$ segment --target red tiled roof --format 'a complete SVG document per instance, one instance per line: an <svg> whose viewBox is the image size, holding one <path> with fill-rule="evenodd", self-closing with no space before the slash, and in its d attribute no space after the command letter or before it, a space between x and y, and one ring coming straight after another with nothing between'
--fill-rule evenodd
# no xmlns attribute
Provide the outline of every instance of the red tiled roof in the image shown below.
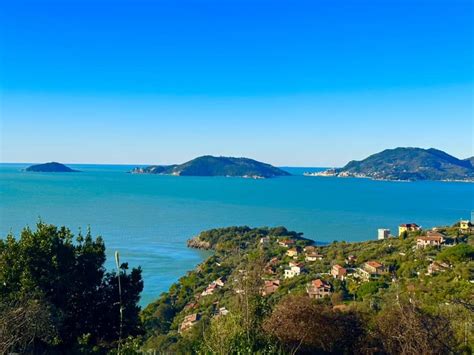
<svg viewBox="0 0 474 355"><path fill-rule="evenodd" d="M366 262L366 264L372 267L377 268L382 267L383 265L376 261L370 261Z"/></svg>
<svg viewBox="0 0 474 355"><path fill-rule="evenodd" d="M320 279L315 279L317 280L313 280L311 284L313 284L311 285L317 288L325 287L329 287L329 285L327 283Z"/></svg>

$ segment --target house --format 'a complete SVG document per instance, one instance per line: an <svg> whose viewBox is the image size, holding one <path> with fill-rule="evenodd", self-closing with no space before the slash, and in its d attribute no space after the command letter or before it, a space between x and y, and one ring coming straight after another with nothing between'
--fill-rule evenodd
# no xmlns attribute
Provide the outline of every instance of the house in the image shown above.
<svg viewBox="0 0 474 355"><path fill-rule="evenodd" d="M354 255L350 255L345 259L345 263L349 265L354 265L357 260L357 259Z"/></svg>
<svg viewBox="0 0 474 355"><path fill-rule="evenodd" d="M430 230L432 231L427 231L426 235L428 236L426 237L439 237L444 239L445 237L446 239L446 235L436 230Z"/></svg>
<svg viewBox="0 0 474 355"><path fill-rule="evenodd" d="M319 254L315 252L311 252L306 254L305 260L310 262L318 260L322 260L323 259L323 255Z"/></svg>
<svg viewBox="0 0 474 355"><path fill-rule="evenodd" d="M371 273L366 270L362 268L357 268L356 271L356 277L360 278L365 281L369 281L372 275Z"/></svg>
<svg viewBox="0 0 474 355"><path fill-rule="evenodd" d="M320 299L324 297L330 296L331 292L331 285L320 279L316 279L307 285L307 292L310 298Z"/></svg>
<svg viewBox="0 0 474 355"><path fill-rule="evenodd" d="M267 264L264 268L264 274L271 275L275 275L276 273L275 268L272 266Z"/></svg>
<svg viewBox="0 0 474 355"><path fill-rule="evenodd" d="M260 238L260 244L265 245L269 244L270 240L270 238L268 237L264 237Z"/></svg>
<svg viewBox="0 0 474 355"><path fill-rule="evenodd" d="M224 316L228 314L230 312L225 308L227 307L220 307L215 314L217 317L220 316Z"/></svg>
<svg viewBox="0 0 474 355"><path fill-rule="evenodd" d="M271 258L267 264L269 266L274 266L278 265L279 261L278 257L273 257L272 260Z"/></svg>
<svg viewBox="0 0 474 355"><path fill-rule="evenodd" d="M331 274L333 277L342 281L346 278L347 274L347 270L343 267L337 264L336 264L334 265L333 265L331 270Z"/></svg>
<svg viewBox="0 0 474 355"><path fill-rule="evenodd" d="M317 250L315 246L305 246L307 247L303 247L305 248L303 249L306 254L309 253L315 253Z"/></svg>
<svg viewBox="0 0 474 355"><path fill-rule="evenodd" d="M214 283L209 284L205 290L201 293L201 296L205 296L212 295L218 287L218 285L213 282Z"/></svg>
<svg viewBox="0 0 474 355"><path fill-rule="evenodd" d="M296 257L298 255L298 251L297 248L292 248L287 250L286 254L291 257Z"/></svg>
<svg viewBox="0 0 474 355"><path fill-rule="evenodd" d="M390 231L389 229L381 228L382 229L378 229L378 240L381 240L388 239L390 235Z"/></svg>
<svg viewBox="0 0 474 355"><path fill-rule="evenodd" d="M364 263L363 268L366 271L372 275L379 275L383 273L384 273L385 269L383 265L380 263L376 261L368 261Z"/></svg>
<svg viewBox="0 0 474 355"><path fill-rule="evenodd" d="M420 248L424 248L432 246L437 247L442 246L440 245L444 243L444 238L440 236L421 236L416 238L416 247L420 249Z"/></svg>
<svg viewBox="0 0 474 355"><path fill-rule="evenodd" d="M409 223L407 224L401 224L399 227L399 236L400 236L405 232L410 232L417 231L421 230L421 227L414 223Z"/></svg>
<svg viewBox="0 0 474 355"><path fill-rule="evenodd" d="M295 241L291 239L283 239L278 241L278 245L280 245L280 246L288 248L294 245L295 243Z"/></svg>
<svg viewBox="0 0 474 355"><path fill-rule="evenodd" d="M221 277L217 279L214 282L217 286L222 287L224 286L225 280L223 277Z"/></svg>
<svg viewBox="0 0 474 355"><path fill-rule="evenodd" d="M201 293L201 297L202 296L212 295L215 292L217 288L225 286L224 285L225 279L221 277L217 279L207 286L207 288Z"/></svg>
<svg viewBox="0 0 474 355"><path fill-rule="evenodd" d="M471 224L469 220L460 220L459 224L459 228L461 232L469 232L470 228L471 228Z"/></svg>
<svg viewBox="0 0 474 355"><path fill-rule="evenodd" d="M290 278L292 278L301 274L303 268L303 264L302 263L290 262L289 264L289 268L285 269L284 273L284 277L285 279Z"/></svg>
<svg viewBox="0 0 474 355"><path fill-rule="evenodd" d="M270 295L271 294L275 292L278 288L280 284L280 281L276 279L277 280L266 280L264 283L264 285L261 292L262 296Z"/></svg>
<svg viewBox="0 0 474 355"><path fill-rule="evenodd" d="M427 271L428 274L431 275L435 274L439 272L445 272L450 266L447 264L443 262L439 262L435 261L428 266Z"/></svg>
<svg viewBox="0 0 474 355"><path fill-rule="evenodd" d="M197 313L196 313L186 316L180 326L179 332L183 332L187 330L193 326L199 321L200 317L201 316Z"/></svg>

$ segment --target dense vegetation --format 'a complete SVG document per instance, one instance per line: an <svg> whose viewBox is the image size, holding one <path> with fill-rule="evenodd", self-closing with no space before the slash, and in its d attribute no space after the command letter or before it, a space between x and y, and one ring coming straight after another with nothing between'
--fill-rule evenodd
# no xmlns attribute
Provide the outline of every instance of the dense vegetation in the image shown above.
<svg viewBox="0 0 474 355"><path fill-rule="evenodd" d="M25 227L19 240L10 235L0 241L0 353L18 352L23 353L38 353L105 352L117 347L119 339L140 334L138 301L143 285L140 268L129 270L126 263L120 264L120 278L122 290L122 303L120 303L117 273L104 270L105 254L105 245L100 237L93 239L89 232L85 235L79 234L75 239L70 230L49 225L39 222L35 231ZM123 311L123 323L120 322L120 307Z"/></svg>
<svg viewBox="0 0 474 355"><path fill-rule="evenodd" d="M442 151L436 149L406 148L397 148L395 149L388 149L360 161L351 161L347 165L340 169L336 169L336 173L340 176L363 176L376 179L399 180L474 180L474 167L470 159L460 160Z"/></svg>
<svg viewBox="0 0 474 355"><path fill-rule="evenodd" d="M137 304L143 285L140 268L129 271L126 264L121 265L123 324L120 330L120 306L116 273L107 273L104 268L105 247L100 237L93 239L89 233L74 237L68 229L39 223L35 231L26 228L19 239L9 236L0 242L0 352L61 353L96 353L117 352L129 354L144 352L169 353L238 354L319 354L335 353L374 354L429 354L448 353L471 354L474 344L472 330L474 306L473 263L474 256L473 235L460 230L459 224L437 229L446 236L445 247L416 248L416 237L427 231L404 233L401 237L358 243L334 242L328 245L317 245L300 234L281 227L268 228L230 227L202 232L188 244L193 247L204 247L214 250L213 255L183 277L140 313ZM350 276L342 280L334 278L329 272L334 264L344 265L349 270L355 270L366 262L374 260L383 264L386 270L375 279L363 280ZM307 291L308 284L317 278L331 285L331 295L318 299L309 298ZM304 272L294 277L284 279L285 269L290 263L304 263ZM263 293L269 280L279 280L278 287L271 292ZM427 272L434 263L444 268L432 273ZM309 262L305 258L311 252L319 257ZM290 256L289 249L299 251L298 255Z"/></svg>
<svg viewBox="0 0 474 355"><path fill-rule="evenodd" d="M34 172L79 172L76 170L74 170L60 163L54 162L50 162L48 163L40 164L29 166L29 167L25 169L25 171Z"/></svg>
<svg viewBox="0 0 474 355"><path fill-rule="evenodd" d="M158 166L151 166L144 168L135 168L131 173L145 173L170 175L191 176L225 176L244 177L267 178L290 175L289 173L273 166L247 158L220 157L206 156L202 156L180 165Z"/></svg>
<svg viewBox="0 0 474 355"><path fill-rule="evenodd" d="M142 338L141 349L169 353L362 353L414 354L445 353L470 353L474 344L472 332L474 286L472 280L474 249L471 236L460 233L457 226L439 229L447 235L447 246L440 249L432 247L421 249L415 248L415 237L419 232L385 240L356 243L337 242L315 248L323 259L307 263L299 255L296 260L287 255L288 250L277 242L290 239L296 240L294 247L301 250L312 243L295 233L282 228L269 229L265 228L232 227L203 232L189 244L197 247L204 246L215 250L214 255L183 277L156 301L143 310L142 318L145 334ZM376 279L365 282L349 277L343 281L334 278L328 273L334 263L356 267L369 260L376 260L385 265L387 272ZM317 278L323 279L332 285L332 295L318 300L308 298L306 290L307 284ZM283 279L284 269L291 260L305 262L305 272L293 278ZM280 285L274 293L265 296L261 293L265 280L280 279ZM438 273L428 274L427 267L434 262L445 263L450 266ZM183 320L190 315L199 315L198 320L183 330ZM224 284L212 293L205 293L216 280L223 280ZM269 263L273 268L274 274L267 273Z"/></svg>

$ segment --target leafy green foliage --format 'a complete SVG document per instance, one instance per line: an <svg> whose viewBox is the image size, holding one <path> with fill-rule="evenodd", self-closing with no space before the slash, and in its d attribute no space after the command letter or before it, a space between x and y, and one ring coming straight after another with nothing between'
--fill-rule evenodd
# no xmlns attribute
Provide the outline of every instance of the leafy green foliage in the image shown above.
<svg viewBox="0 0 474 355"><path fill-rule="evenodd" d="M474 259L474 246L462 243L452 247L446 249L440 252L437 256L437 260L445 261L451 263L466 262Z"/></svg>
<svg viewBox="0 0 474 355"><path fill-rule="evenodd" d="M472 277L472 246L466 243L472 237L465 235L458 238L458 227L443 227L442 231L461 244L452 247L416 249L416 233L408 233L404 239L390 238L386 240L355 243L336 242L323 246L313 245L323 259L310 262L305 259L303 248L314 243L282 227L270 228L231 227L205 231L193 239L192 247L205 246L214 250L214 254L175 284L155 302L141 312L146 330L143 350L164 352L241 353L370 353L374 348L384 353L411 347L427 354L443 347L445 351L458 352L467 347L461 345L465 340L468 348L473 345L474 339L465 334L465 324L471 320L473 286L469 281ZM393 321L397 310L392 308L394 304L410 311L404 319L406 326L410 326L410 341L397 343L380 340L390 330L383 324ZM333 296L316 301L308 299L306 285L318 277L332 285ZM367 281L355 277L356 270L369 260L376 260L385 266L386 272ZM417 324L428 324L435 330L445 329L446 337L440 337L442 343L417 342L417 333L426 337L426 329L417 332ZM301 275L284 280L284 270L290 261L303 262L304 270ZM335 280L327 273L335 263L345 266L350 272L347 280ZM186 315L199 314L202 318L191 329L184 332L177 331ZM263 281L278 279L281 283L274 293L262 297L260 293ZM449 261L451 265L440 273L428 274L426 269L435 260ZM226 284L211 295L201 296L202 291L215 280L222 277L226 280ZM286 253L288 249L280 246L278 241L292 238L299 255L290 258ZM266 266L272 260L273 274L267 274ZM218 315L221 306L230 312L226 315ZM310 328L307 338L300 338Z"/></svg>
<svg viewBox="0 0 474 355"><path fill-rule="evenodd" d="M45 348L57 348L65 351L79 345L78 339L82 339L80 345L100 346L106 348L114 346L119 337L120 322L119 317L119 296L116 272L106 273L104 266L105 258L105 245L100 237L93 239L89 231L85 236L79 234L76 239L68 228L60 228L39 222L35 231L25 227L18 240L10 235L4 240L0 240L0 298L3 303L27 299L37 300L52 310L50 326L57 330L57 341L43 344ZM124 318L122 336L135 335L139 333L139 309L137 305L143 286L140 269L132 269L129 273L127 263L121 265L122 303Z"/></svg>

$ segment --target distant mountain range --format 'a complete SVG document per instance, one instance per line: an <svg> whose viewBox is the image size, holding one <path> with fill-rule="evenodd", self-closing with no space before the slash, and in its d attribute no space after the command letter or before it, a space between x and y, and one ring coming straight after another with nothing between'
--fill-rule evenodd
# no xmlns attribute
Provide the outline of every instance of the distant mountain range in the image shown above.
<svg viewBox="0 0 474 355"><path fill-rule="evenodd" d="M32 172L79 172L78 170L74 170L60 163L56 162L49 162L49 163L33 165L25 169L25 171Z"/></svg>
<svg viewBox="0 0 474 355"><path fill-rule="evenodd" d="M205 156L201 156L183 164L177 165L156 165L143 168L137 167L130 172L136 174L157 174L166 175L189 176L225 176L234 177L257 178L270 178L280 176L287 176L291 174L271 165L246 158L223 157Z"/></svg>
<svg viewBox="0 0 474 355"><path fill-rule="evenodd" d="M342 168L336 169L331 169L321 173L311 174L322 176L355 177L369 178L379 180L393 180L406 181L429 180L456 181L474 181L474 157L462 160L436 149L408 148L397 148L393 149L388 149L376 154L372 155L361 161L351 161Z"/></svg>

